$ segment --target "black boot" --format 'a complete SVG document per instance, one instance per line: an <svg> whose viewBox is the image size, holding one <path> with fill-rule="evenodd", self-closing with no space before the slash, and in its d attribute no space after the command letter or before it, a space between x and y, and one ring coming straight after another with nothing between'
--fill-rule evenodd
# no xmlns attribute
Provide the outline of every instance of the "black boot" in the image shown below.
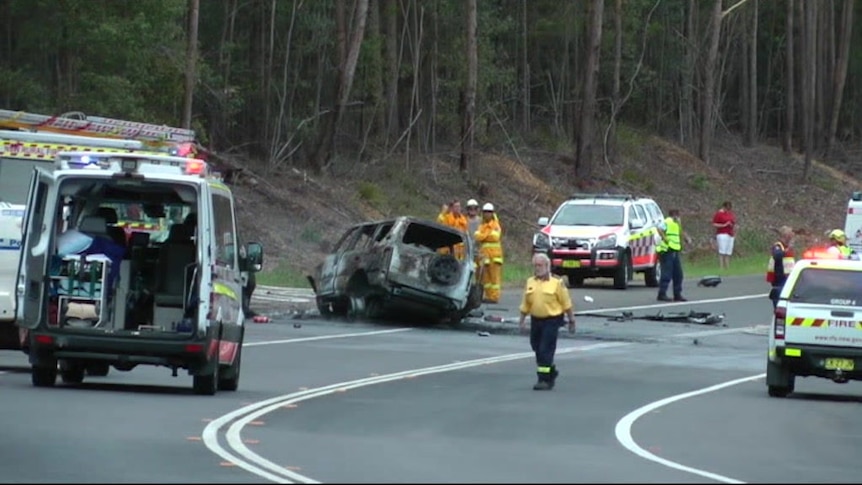
<svg viewBox="0 0 862 485"><path fill-rule="evenodd" d="M549 390L553 387L551 383L549 378L551 374L543 373L537 373L538 379L537 383L533 386L533 390Z"/></svg>
<svg viewBox="0 0 862 485"><path fill-rule="evenodd" d="M555 381L559 374L554 364L553 366L552 364L549 382L551 388L553 388L555 384Z"/></svg>

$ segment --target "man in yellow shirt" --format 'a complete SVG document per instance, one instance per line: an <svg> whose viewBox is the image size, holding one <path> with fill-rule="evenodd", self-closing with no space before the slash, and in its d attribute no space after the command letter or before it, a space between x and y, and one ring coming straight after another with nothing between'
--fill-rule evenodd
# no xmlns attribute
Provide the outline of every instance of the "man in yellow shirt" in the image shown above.
<svg viewBox="0 0 862 485"><path fill-rule="evenodd" d="M572 302L567 288L560 278L550 274L551 261L546 254L539 253L533 256L534 276L528 278L520 307L519 328L526 331L526 317L530 314L530 344L536 356L538 382L534 385L533 390L549 390L553 388L558 374L554 361L559 328L565 323L564 315L568 317L568 329L571 334L575 332L575 320Z"/></svg>

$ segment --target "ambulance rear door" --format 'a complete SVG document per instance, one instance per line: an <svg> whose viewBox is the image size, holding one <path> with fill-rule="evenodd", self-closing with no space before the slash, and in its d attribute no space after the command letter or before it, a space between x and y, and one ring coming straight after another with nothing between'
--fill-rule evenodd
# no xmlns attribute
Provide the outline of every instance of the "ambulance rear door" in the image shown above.
<svg viewBox="0 0 862 485"><path fill-rule="evenodd" d="M844 230L847 236L847 244L858 253L862 254L862 192L857 191L853 193L848 203L845 225Z"/></svg>

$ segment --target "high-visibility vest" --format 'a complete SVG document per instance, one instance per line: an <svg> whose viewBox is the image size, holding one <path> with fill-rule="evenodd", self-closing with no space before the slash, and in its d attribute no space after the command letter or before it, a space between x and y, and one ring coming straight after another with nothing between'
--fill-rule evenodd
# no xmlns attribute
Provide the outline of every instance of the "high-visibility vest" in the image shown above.
<svg viewBox="0 0 862 485"><path fill-rule="evenodd" d="M795 258L793 249L785 246L782 242L778 241L772 246L779 245L784 253L782 260L785 275L788 275L795 265ZM767 266L766 277L767 282L772 283L775 281L774 262L774 257L770 252L770 255ZM803 259L809 259L804 256L809 253L807 250L803 255Z"/></svg>
<svg viewBox="0 0 862 485"><path fill-rule="evenodd" d="M844 259L850 259L852 254L853 254L853 251L849 246L845 245L841 245L840 247L839 245L839 250Z"/></svg>
<svg viewBox="0 0 862 485"><path fill-rule="evenodd" d="M680 237L681 233L681 225L672 218L668 216L665 220L666 227L664 232L667 240L663 239L660 241L656 248L657 252L662 253L666 252L668 249L676 251L681 251L681 241Z"/></svg>

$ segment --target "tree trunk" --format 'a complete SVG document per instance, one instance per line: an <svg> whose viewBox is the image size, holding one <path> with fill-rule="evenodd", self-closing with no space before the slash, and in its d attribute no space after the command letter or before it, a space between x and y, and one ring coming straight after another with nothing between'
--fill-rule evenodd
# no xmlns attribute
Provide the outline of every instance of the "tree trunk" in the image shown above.
<svg viewBox="0 0 862 485"><path fill-rule="evenodd" d="M579 184L589 182L592 176L592 143L597 101L596 97L598 76L600 64L600 54L604 0L591 0L590 5L587 45L587 57L584 71L582 105L579 128L577 135L577 149L575 159L575 176Z"/></svg>
<svg viewBox="0 0 862 485"><path fill-rule="evenodd" d="M714 0L713 7L710 17L709 38L709 47L704 68L704 87L700 109L701 124L700 129L699 157L708 164L712 137L714 131L715 91L716 79L714 73L717 61L720 42L722 10L722 0Z"/></svg>
<svg viewBox="0 0 862 485"><path fill-rule="evenodd" d="M694 142L695 124L693 87L694 81L695 63L698 39L695 29L695 22L697 5L696 0L688 0L687 5L684 40L685 51L682 74L681 112L681 143L692 151L697 150Z"/></svg>
<svg viewBox="0 0 862 485"><path fill-rule="evenodd" d="M469 167L473 166L473 146L475 130L476 91L478 80L477 24L477 0L467 0L466 46L467 74L463 107L461 149L459 168L460 172L467 172Z"/></svg>
<svg viewBox="0 0 862 485"><path fill-rule="evenodd" d="M385 144L388 148L390 140L396 138L399 130L398 117L398 85L400 65L399 64L397 47L398 43L397 25L398 5L398 0L383 0L385 27L385 53L386 75L385 81L386 97L386 117Z"/></svg>
<svg viewBox="0 0 862 485"><path fill-rule="evenodd" d="M181 126L187 129L191 128L192 111L194 94L195 83L197 76L196 62L197 60L197 46L200 0L188 0L188 12L189 16L188 20L187 43L184 94L183 112Z"/></svg>
<svg viewBox="0 0 862 485"><path fill-rule="evenodd" d="M380 16L380 0L369 0L368 29L368 34L369 38L375 41L370 43L375 49L370 53L371 62L370 83L369 92L371 98L370 123L370 128L369 132L373 138L384 131L385 123L385 113L383 109L383 68L381 44L379 41L381 39Z"/></svg>
<svg viewBox="0 0 862 485"><path fill-rule="evenodd" d="M844 0L843 4L841 30L839 32L839 38L838 55L835 67L833 94L833 102L831 107L829 131L829 135L827 147L827 154L831 153L835 146L840 112L843 99L843 94L848 70L849 56L852 38L853 15L854 7L854 0Z"/></svg>
<svg viewBox="0 0 862 485"><path fill-rule="evenodd" d="M786 105L785 114L785 126L783 140L783 148L785 153L791 153L793 149L793 138L795 115L795 96L794 37L794 22L795 10L794 5L797 0L787 0L786 17L785 49L786 65L786 77L785 100Z"/></svg>
<svg viewBox="0 0 862 485"><path fill-rule="evenodd" d="M751 28L749 44L749 54L748 83L749 87L748 91L747 122L746 145L752 146L756 143L758 122L757 117L757 46L758 24L758 0L753 0Z"/></svg>
<svg viewBox="0 0 862 485"><path fill-rule="evenodd" d="M353 25L343 64L339 66L335 97L335 104L333 111L324 116L324 120L319 132L313 155L311 168L315 174L320 174L330 161L334 147L335 135L340 125L350 95L356 67L364 34L368 11L368 0L357 0Z"/></svg>
<svg viewBox="0 0 862 485"><path fill-rule="evenodd" d="M531 128L530 95L531 88L530 83L530 69L528 59L528 37L527 0L522 0L522 21L521 36L522 40L521 44L522 50L522 102L522 129L524 133L529 133Z"/></svg>
<svg viewBox="0 0 862 485"><path fill-rule="evenodd" d="M623 16L622 9L622 0L615 0L614 11L614 52L612 90L611 115L608 137L609 142L607 147L608 157L609 160L615 162L617 153L616 132L617 115L621 102L621 74L622 52L623 30L622 20Z"/></svg>
<svg viewBox="0 0 862 485"><path fill-rule="evenodd" d="M802 110L801 116L803 129L805 149L802 181L806 182L809 177L814 152L815 82L816 71L813 67L816 63L816 7L815 2L805 1L803 5L804 12L803 39L804 65L809 67L802 74Z"/></svg>

